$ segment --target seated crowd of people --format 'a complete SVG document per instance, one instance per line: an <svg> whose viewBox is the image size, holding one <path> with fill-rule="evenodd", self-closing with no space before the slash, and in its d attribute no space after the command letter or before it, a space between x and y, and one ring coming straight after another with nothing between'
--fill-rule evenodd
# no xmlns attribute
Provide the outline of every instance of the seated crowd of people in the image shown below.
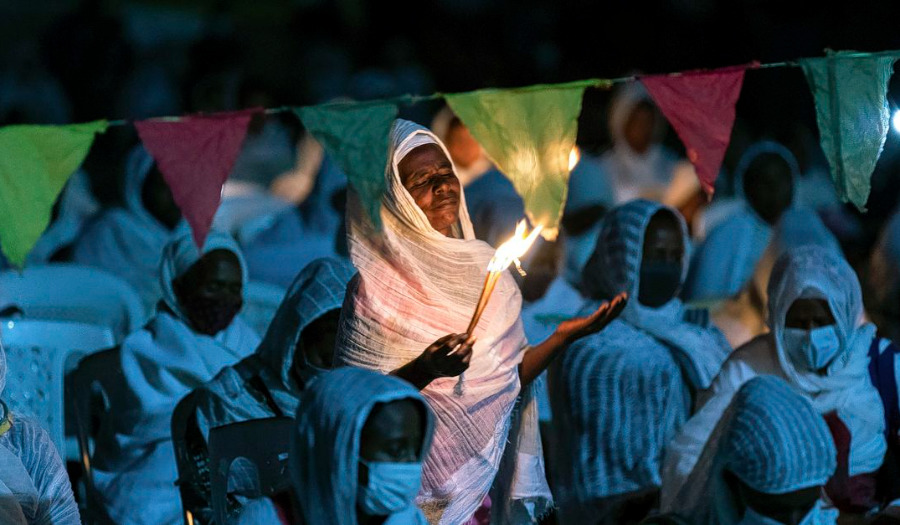
<svg viewBox="0 0 900 525"><path fill-rule="evenodd" d="M212 231L199 250L152 158L138 145L126 162L123 207L106 210L87 222L67 252L67 261L108 271L130 283L153 315L117 347L118 386L92 440L90 499L112 523L136 525L212 524L394 525L417 524L815 524L900 522L900 351L889 338L899 320L864 309L862 284L834 236L798 191L799 166L788 148L768 140L749 147L737 167L737 198L689 215L700 184L672 191L686 165L658 142L660 116L645 93L628 87L613 104L613 148L602 157L582 156L572 173L570 196L558 241L539 241L523 261L527 276L503 272L479 323L465 334L495 248L523 215L522 202L456 117L448 117L439 135L416 123L398 119L392 128L379 226L326 158L315 186L302 201L254 222L254 231ZM80 524L80 511L62 458L41 426L3 406L0 431L0 523L13 524ZM241 315L251 280L285 285L284 275L294 276L265 333L257 334ZM260 421L280 422L290 431L248 434L245 453L273 456L279 468L248 462L221 463L221 430ZM893 222L873 259L900 275L900 260L892 259ZM897 286L885 284L884 303L900 298ZM5 385L5 353L0 351L0 392Z"/></svg>

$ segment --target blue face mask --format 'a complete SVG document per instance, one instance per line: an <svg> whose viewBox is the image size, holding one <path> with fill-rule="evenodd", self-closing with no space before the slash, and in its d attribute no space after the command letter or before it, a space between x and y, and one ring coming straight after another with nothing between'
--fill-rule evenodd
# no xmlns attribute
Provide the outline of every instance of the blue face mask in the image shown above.
<svg viewBox="0 0 900 525"><path fill-rule="evenodd" d="M787 354L795 366L803 370L817 371L827 367L831 363L841 350L841 344L833 324L809 330L790 328L785 328L783 334L783 344Z"/></svg>
<svg viewBox="0 0 900 525"><path fill-rule="evenodd" d="M653 308L658 308L664 305L674 298L681 284L682 270L682 264L662 261L656 262L645 261L641 264L639 279L638 301L645 306Z"/></svg>
<svg viewBox="0 0 900 525"><path fill-rule="evenodd" d="M406 462L402 463L390 462L367 462L361 459L360 462L368 467L368 484L365 486L359 485L357 495L357 504L367 515L378 516L387 516L404 510L412 504L420 489L422 472L422 464L418 462Z"/></svg>

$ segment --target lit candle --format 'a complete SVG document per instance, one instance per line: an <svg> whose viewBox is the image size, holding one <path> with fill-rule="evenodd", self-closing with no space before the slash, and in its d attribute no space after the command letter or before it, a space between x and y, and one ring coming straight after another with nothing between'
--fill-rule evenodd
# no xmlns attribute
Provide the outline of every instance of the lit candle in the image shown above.
<svg viewBox="0 0 900 525"><path fill-rule="evenodd" d="M498 248L488 264L487 273L478 302L466 332L467 336L471 337L485 309L496 284L502 274L513 262L521 273L521 263L519 259L527 252L536 240L542 229L542 224L538 226L526 235L527 223L523 218L517 225L515 234ZM463 375L461 374L455 388L455 394L462 395L462 389Z"/></svg>

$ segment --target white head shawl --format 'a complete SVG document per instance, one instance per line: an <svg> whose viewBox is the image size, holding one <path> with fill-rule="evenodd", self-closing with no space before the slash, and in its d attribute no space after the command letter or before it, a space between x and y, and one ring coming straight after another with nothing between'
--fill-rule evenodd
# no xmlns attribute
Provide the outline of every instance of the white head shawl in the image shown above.
<svg viewBox="0 0 900 525"><path fill-rule="evenodd" d="M383 196L381 214L384 231L376 232L352 191L348 203L348 242L352 261L361 274L349 286L342 315L335 363L389 372L416 359L434 341L450 333L459 333L465 329L480 295L488 264L495 250L475 238L466 207L464 192L460 191L459 223L453 227L454 238L436 231L400 181L398 163L416 145L435 144L450 158L440 141L430 131L409 121L397 120L392 130L389 163L385 173L387 189ZM455 395L456 378L443 378L432 382L422 392L437 415L435 446L424 467L420 504L441 516L441 523L463 523L475 512L494 481L507 440L510 418L519 390L517 367L527 344L520 319L521 295L511 275L503 273L475 333L477 340L470 367L466 372L463 396ZM529 437L534 446L518 450L520 457L529 457L541 447L538 434ZM523 475L537 477L538 469L534 469ZM532 496L550 498L548 492ZM531 486L546 485L533 479Z"/></svg>
<svg viewBox="0 0 900 525"><path fill-rule="evenodd" d="M885 451L883 406L877 391L871 382L868 370L868 351L875 336L875 326L862 323L862 300L860 286L855 273L843 257L829 248L810 244L787 252L775 262L768 288L769 327L773 334L779 363L788 380L808 396L819 413L835 411L846 425L852 436L849 464L850 475L873 472L880 467ZM795 300L802 298L821 299L826 300L835 319L835 327L842 349L826 375L798 370L787 355L782 343L786 315Z"/></svg>
<svg viewBox="0 0 900 525"><path fill-rule="evenodd" d="M291 371L297 342L305 328L328 312L340 309L344 301L347 285L356 271L347 261L335 259L317 259L305 267L296 278L277 311L256 353L270 371L277 372L280 389L270 389L278 402L285 387L289 387L295 384ZM298 392L294 391L284 405L292 412L296 409Z"/></svg>
<svg viewBox="0 0 900 525"><path fill-rule="evenodd" d="M582 283L587 293L597 299L610 299L620 292L628 292L630 299L622 315L623 320L644 331L676 350L676 358L686 364L685 370L696 389L707 388L732 349L716 329L706 329L684 322L685 308L677 295L660 308L650 308L640 304L638 297L645 232L653 216L660 211L669 211L679 223L685 253L682 262L682 283L687 272L690 257L687 229L682 216L675 210L647 200L635 200L614 209L606 217L594 252L583 270Z"/></svg>
<svg viewBox="0 0 900 525"><path fill-rule="evenodd" d="M755 267L762 258L772 238L773 228L763 220L745 199L743 188L743 180L751 164L761 155L777 155L788 165L795 187L800 174L798 164L792 153L781 144L771 141L760 141L749 147L742 155L735 171L735 193L743 201L735 212L714 227L694 255L683 298L688 301L700 301L726 298L737 294L753 277Z"/></svg>
<svg viewBox="0 0 900 525"><path fill-rule="evenodd" d="M434 426L434 417L425 399L409 384L395 377L347 367L328 372L315 381L303 394L296 417L296 432L292 441L290 470L305 525L358 525L356 520L360 434L375 404L407 399L415 400L422 408L425 425L421 456L428 457Z"/></svg>
<svg viewBox="0 0 900 525"><path fill-rule="evenodd" d="M809 402L788 386L784 381L771 376L759 376L746 382L737 393L713 432L696 466L670 509L696 525L730 525L738 523L747 507L726 478L727 471L754 490L768 494L783 494L810 487L823 486L836 469L836 452L830 432L822 417L810 406Z"/></svg>
<svg viewBox="0 0 900 525"><path fill-rule="evenodd" d="M226 250L235 255L238 260L244 286L246 286L248 279L247 267L241 250L236 241L229 235L211 230L206 239L202 252L198 250L191 234L187 232L179 236L166 245L163 251L160 269L160 285L163 291L163 299L166 304L177 316L190 325L187 315L182 309L173 286L173 281L187 272L202 256L215 250Z"/></svg>

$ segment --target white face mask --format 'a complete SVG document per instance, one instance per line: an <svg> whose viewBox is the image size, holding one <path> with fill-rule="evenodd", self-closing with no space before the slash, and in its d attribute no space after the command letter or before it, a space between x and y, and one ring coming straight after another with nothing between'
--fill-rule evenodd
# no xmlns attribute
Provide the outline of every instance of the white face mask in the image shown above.
<svg viewBox="0 0 900 525"><path fill-rule="evenodd" d="M365 486L359 485L357 495L357 502L360 507L367 515L378 516L387 516L404 510L411 505L419 491L421 483L422 466L420 462L409 463L381 462L367 462L361 459L360 462L368 467L368 484Z"/></svg>
<svg viewBox="0 0 900 525"><path fill-rule="evenodd" d="M815 371L825 368L837 355L841 349L840 340L835 329L835 325L829 325L809 330L789 328L784 329L782 340L787 355L798 369L810 371Z"/></svg>

